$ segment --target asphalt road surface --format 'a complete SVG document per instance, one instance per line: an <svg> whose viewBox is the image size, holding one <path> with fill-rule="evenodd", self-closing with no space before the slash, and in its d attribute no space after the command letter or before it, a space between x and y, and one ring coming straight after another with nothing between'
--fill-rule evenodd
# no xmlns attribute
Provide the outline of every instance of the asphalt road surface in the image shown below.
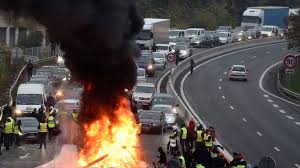
<svg viewBox="0 0 300 168"><path fill-rule="evenodd" d="M285 55L290 53L287 49L287 45L283 43L281 44L269 45L230 53L225 56L202 65L197 68L192 75L188 75L183 85L181 96L186 98L191 106L204 121L207 125L211 125L215 127L217 131L217 137L221 143L230 152L238 152L243 153L251 164L257 164L260 158L264 156L271 156L276 160L278 168L300 168L300 152L299 148L300 144L300 107L289 102L284 101L265 92L260 88L259 83L261 78L263 88L273 94L281 96L276 90L275 83L276 69L265 72L270 66L282 60ZM234 64L240 64L245 65L248 70L248 82L236 81L229 81L228 76L229 68ZM183 76L179 82L181 83Z"/></svg>

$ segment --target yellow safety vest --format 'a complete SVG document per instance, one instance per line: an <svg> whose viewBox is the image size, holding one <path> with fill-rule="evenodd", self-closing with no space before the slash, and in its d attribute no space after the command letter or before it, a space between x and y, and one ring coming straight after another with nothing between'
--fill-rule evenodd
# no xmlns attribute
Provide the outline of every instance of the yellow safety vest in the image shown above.
<svg viewBox="0 0 300 168"><path fill-rule="evenodd" d="M72 119L76 121L77 121L78 115L78 113L73 113L72 111Z"/></svg>
<svg viewBox="0 0 300 168"><path fill-rule="evenodd" d="M41 133L46 133L47 131L47 123L40 123L39 126L40 126L39 131Z"/></svg>
<svg viewBox="0 0 300 168"><path fill-rule="evenodd" d="M182 163L182 168L186 168L185 159L182 155L178 158L181 159Z"/></svg>
<svg viewBox="0 0 300 168"><path fill-rule="evenodd" d="M19 135L20 131L18 127L18 124L15 123L14 126L14 134Z"/></svg>
<svg viewBox="0 0 300 168"><path fill-rule="evenodd" d="M13 121L12 117L8 117L7 119L10 119L11 122L14 123L14 119Z"/></svg>
<svg viewBox="0 0 300 168"><path fill-rule="evenodd" d="M236 168L247 168L243 165L237 165Z"/></svg>
<svg viewBox="0 0 300 168"><path fill-rule="evenodd" d="M48 127L50 128L54 128L55 127L55 123L53 115L52 117L51 115L48 119Z"/></svg>
<svg viewBox="0 0 300 168"><path fill-rule="evenodd" d="M202 142L203 141L202 136L203 131L199 130L197 130L196 133L197 133L196 142Z"/></svg>
<svg viewBox="0 0 300 168"><path fill-rule="evenodd" d="M6 122L5 125L4 133L9 134L14 132L13 129L13 122Z"/></svg>
<svg viewBox="0 0 300 168"><path fill-rule="evenodd" d="M171 139L176 139L177 138L177 134L176 136L177 132L176 131L172 133L169 137Z"/></svg>
<svg viewBox="0 0 300 168"><path fill-rule="evenodd" d="M183 127L184 128L181 128L182 133L181 138L181 139L185 139L183 140L187 139L187 128Z"/></svg>
<svg viewBox="0 0 300 168"><path fill-rule="evenodd" d="M210 138L209 137L212 137L210 135L206 134L204 135L205 145L207 147L212 147L213 145L212 138L209 140L211 141L206 141Z"/></svg>
<svg viewBox="0 0 300 168"><path fill-rule="evenodd" d="M201 164L197 164L196 167L197 168L204 168L206 167Z"/></svg>
<svg viewBox="0 0 300 168"><path fill-rule="evenodd" d="M62 119L67 119L68 117L68 113L66 111L62 111L60 114Z"/></svg>

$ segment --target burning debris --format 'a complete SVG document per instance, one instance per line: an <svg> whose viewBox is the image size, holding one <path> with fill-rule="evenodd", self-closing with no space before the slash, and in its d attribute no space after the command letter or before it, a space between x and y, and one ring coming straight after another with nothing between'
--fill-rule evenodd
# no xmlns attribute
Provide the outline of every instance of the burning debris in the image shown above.
<svg viewBox="0 0 300 168"><path fill-rule="evenodd" d="M17 17L23 17L32 18L46 27L50 38L51 42L60 44L61 48L66 52L66 64L71 71L74 78L81 82L85 86L85 90L82 96L82 106L80 117L84 131L84 136L82 140L82 149L79 153L79 162L80 166L85 166L103 156L108 155L103 161L103 163L116 164L124 163L124 165L132 164L137 157L137 153L134 149L138 142L136 136L137 127L133 116L129 110L127 101L124 94L124 88L130 89L134 86L136 78L136 66L134 60L138 53L133 42L135 36L143 26L143 20L137 12L134 0L46 0L39 1L34 0L0 0L0 8L13 13Z"/></svg>

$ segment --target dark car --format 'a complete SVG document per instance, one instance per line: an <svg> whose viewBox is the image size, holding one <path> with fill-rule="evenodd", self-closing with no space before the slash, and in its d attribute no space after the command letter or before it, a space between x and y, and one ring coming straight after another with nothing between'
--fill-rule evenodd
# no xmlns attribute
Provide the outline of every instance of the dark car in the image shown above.
<svg viewBox="0 0 300 168"><path fill-rule="evenodd" d="M17 121L20 120L22 124L21 127L21 131L23 135L21 135L21 139L25 141L34 141L38 140L38 127L39 123L37 119L33 117L16 117Z"/></svg>
<svg viewBox="0 0 300 168"><path fill-rule="evenodd" d="M146 132L150 132L161 133L162 131L166 131L167 127L166 118L165 114L163 112L159 113L155 111L145 110L141 112L139 116L139 123L141 123L141 129L142 133Z"/></svg>
<svg viewBox="0 0 300 168"><path fill-rule="evenodd" d="M210 36L213 41L213 45L215 46L219 46L220 44L218 33L215 31L206 31L205 33Z"/></svg>
<svg viewBox="0 0 300 168"><path fill-rule="evenodd" d="M203 48L207 47L211 47L210 48L214 46L214 42L210 35L204 34L206 35L203 35L197 36L192 39L191 38L190 44L194 47Z"/></svg>
<svg viewBox="0 0 300 168"><path fill-rule="evenodd" d="M142 68L146 70L146 75L150 77L153 77L155 74L155 61L152 54L142 54L141 56L136 59L136 62L138 66L138 68Z"/></svg>

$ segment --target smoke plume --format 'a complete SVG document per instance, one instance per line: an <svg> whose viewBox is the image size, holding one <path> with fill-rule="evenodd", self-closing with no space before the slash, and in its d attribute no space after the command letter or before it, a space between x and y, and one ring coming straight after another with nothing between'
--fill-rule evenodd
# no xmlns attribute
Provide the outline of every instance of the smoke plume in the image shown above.
<svg viewBox="0 0 300 168"><path fill-rule="evenodd" d="M137 12L135 0L0 0L0 9L11 12L17 17L30 17L46 27L50 38L51 42L59 44L66 53L65 57L67 67L71 70L73 77L84 84L85 88L83 95L83 109L95 103L102 104L110 104L113 109L117 104L117 99L124 94L124 88L131 89L134 85L136 81L136 65L133 59L139 55L133 41L135 36L140 30L143 24L143 20ZM98 115L102 115L89 110L84 110L81 116L83 121L88 121Z"/></svg>

